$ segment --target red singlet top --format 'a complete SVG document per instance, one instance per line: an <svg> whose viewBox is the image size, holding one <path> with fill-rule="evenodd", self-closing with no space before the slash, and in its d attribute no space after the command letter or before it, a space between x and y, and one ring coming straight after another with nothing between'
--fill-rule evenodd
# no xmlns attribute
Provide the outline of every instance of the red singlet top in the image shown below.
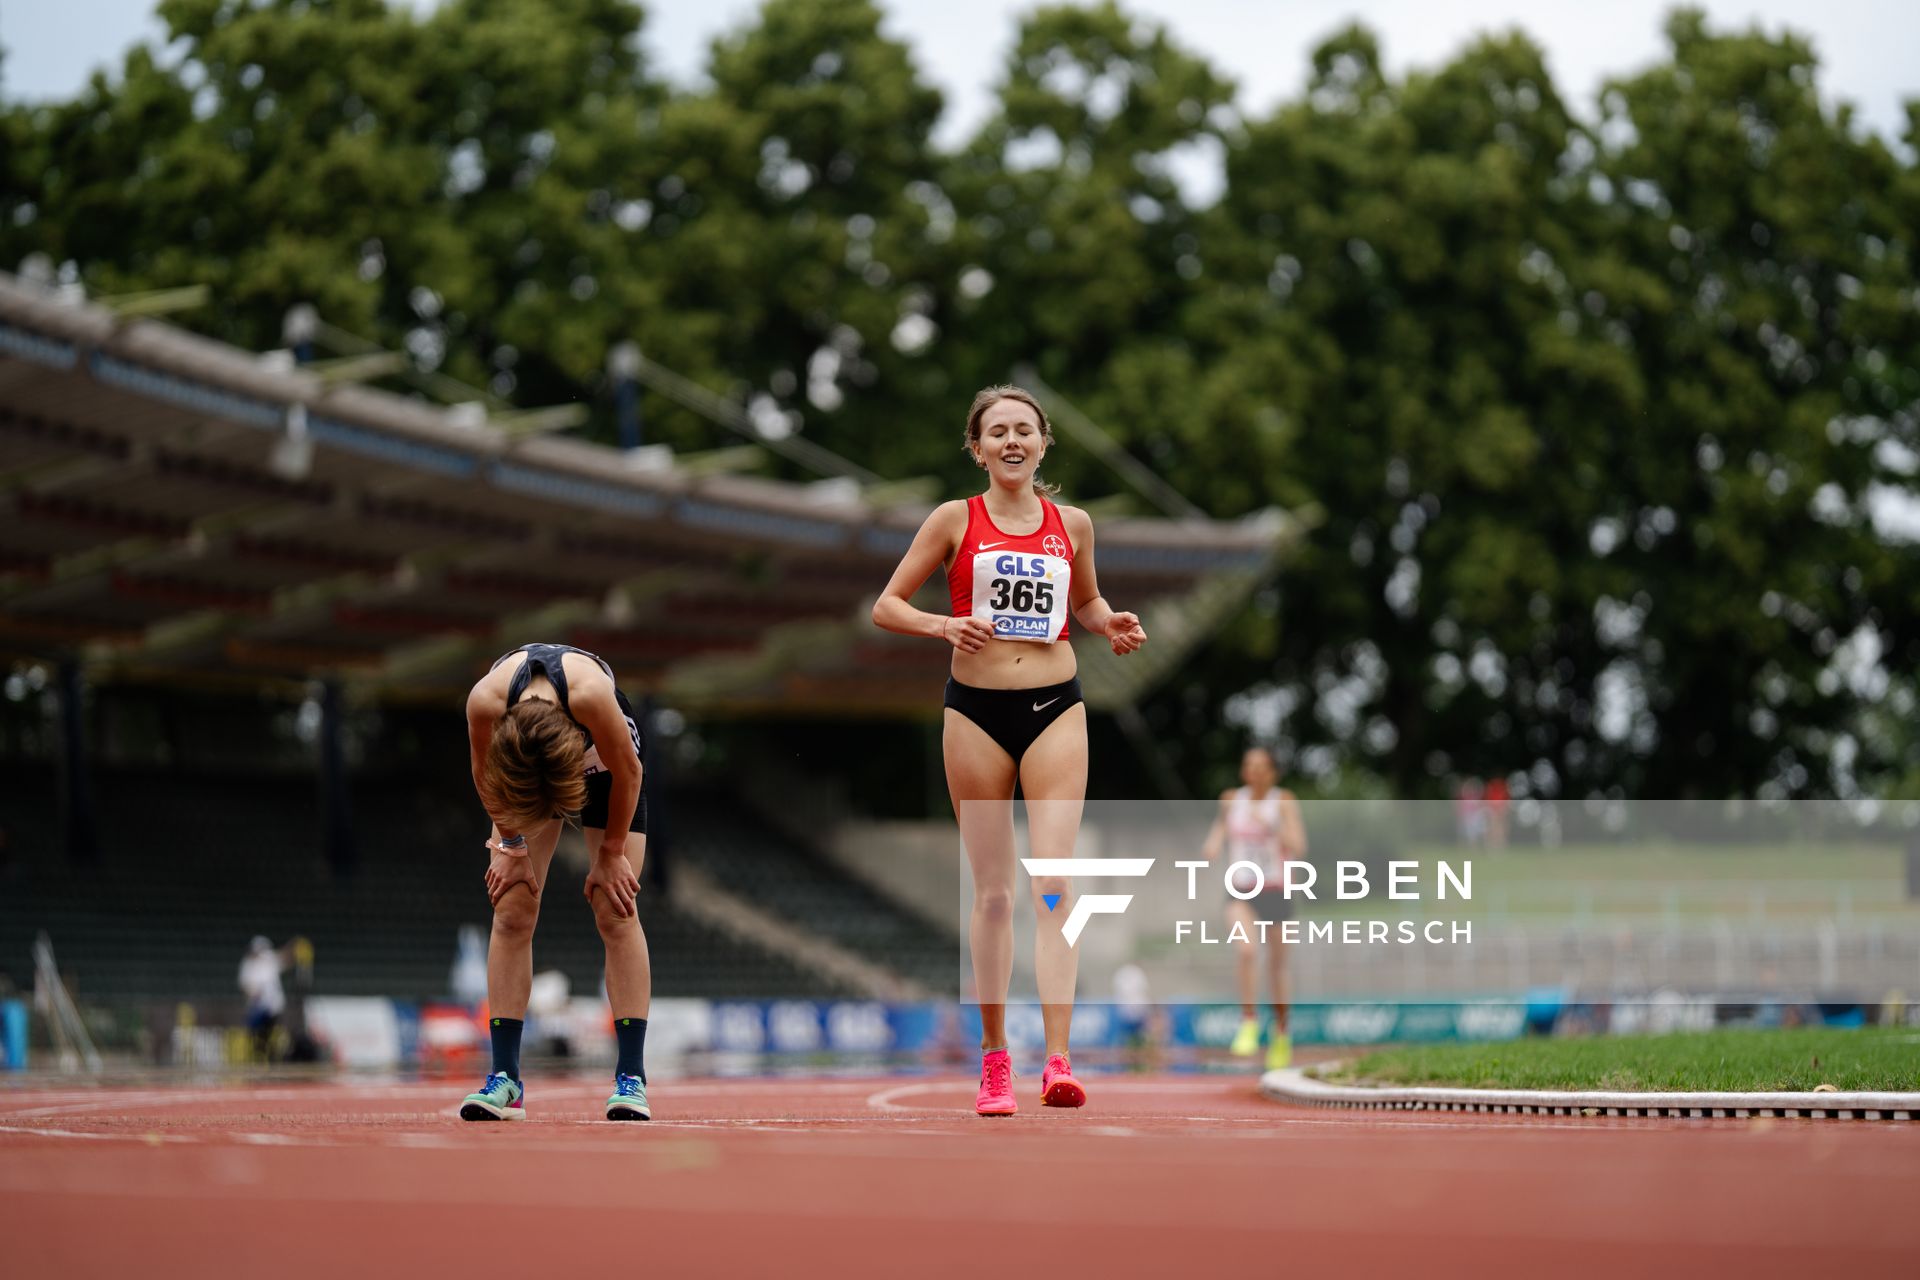
<svg viewBox="0 0 1920 1280"><path fill-rule="evenodd" d="M990 620L998 639L1047 643L1066 638L1071 589L1073 550L1057 505L1042 497L1043 523L1031 535L1013 536L995 527L986 511L984 494L969 498L966 534L948 571L952 613L956 617L977 616Z"/></svg>

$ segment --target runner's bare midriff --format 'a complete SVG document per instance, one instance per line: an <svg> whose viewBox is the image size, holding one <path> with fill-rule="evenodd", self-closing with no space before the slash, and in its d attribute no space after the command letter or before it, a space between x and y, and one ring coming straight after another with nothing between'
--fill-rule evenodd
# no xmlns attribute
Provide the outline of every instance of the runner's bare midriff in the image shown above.
<svg viewBox="0 0 1920 1280"><path fill-rule="evenodd" d="M954 652L950 675L959 683L977 688L994 689L1014 689L1043 687L1068 681L1077 675L1077 660L1070 643L1064 640L1048 644L995 639L987 641L983 649L976 653Z"/></svg>

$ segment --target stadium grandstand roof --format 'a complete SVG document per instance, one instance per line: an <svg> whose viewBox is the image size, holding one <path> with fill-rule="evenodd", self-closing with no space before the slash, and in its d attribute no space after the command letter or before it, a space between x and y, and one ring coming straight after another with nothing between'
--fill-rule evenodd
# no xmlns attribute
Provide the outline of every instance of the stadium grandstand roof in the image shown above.
<svg viewBox="0 0 1920 1280"><path fill-rule="evenodd" d="M258 685L329 677L377 697L456 697L496 654L531 639L565 640L604 654L634 689L707 710L929 714L947 660L944 647L877 632L867 609L926 512L841 484L812 485L709 472L574 439L520 432L478 413L353 384L0 274L0 652L40 659L80 659L91 679ZM1156 641L1133 660L1082 664L1089 701L1097 708L1125 704L1179 663L1271 575L1300 522L1275 509L1238 522L1102 519L1099 559L1105 593L1141 613ZM929 607L945 609L938 580L928 588Z"/></svg>

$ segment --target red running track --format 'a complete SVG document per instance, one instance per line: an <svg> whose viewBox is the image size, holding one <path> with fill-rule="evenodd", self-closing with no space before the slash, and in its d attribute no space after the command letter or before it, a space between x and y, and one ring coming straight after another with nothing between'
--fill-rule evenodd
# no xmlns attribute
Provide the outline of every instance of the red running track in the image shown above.
<svg viewBox="0 0 1920 1280"><path fill-rule="evenodd" d="M530 1081L532 1117L522 1124L463 1124L454 1114L463 1084L296 1083L242 1086L0 1091L0 1275L23 1276L254 1275L359 1280L367 1274L544 1276L587 1264L638 1276L956 1276L1386 1274L1426 1277L1461 1274L1915 1275L1920 1269L1920 1123L1851 1121L1678 1121L1352 1113L1288 1108L1263 1100L1246 1077L1090 1077L1091 1106L1075 1113L1039 1109L1036 1079L1020 1078L1022 1114L1003 1121L971 1116L972 1081L949 1078L656 1081L654 1124L611 1124L597 1118L605 1083Z"/></svg>

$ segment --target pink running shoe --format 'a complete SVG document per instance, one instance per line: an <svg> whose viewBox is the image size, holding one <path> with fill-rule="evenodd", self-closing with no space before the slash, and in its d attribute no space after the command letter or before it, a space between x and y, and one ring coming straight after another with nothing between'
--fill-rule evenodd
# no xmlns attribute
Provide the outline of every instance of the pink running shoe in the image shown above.
<svg viewBox="0 0 1920 1280"><path fill-rule="evenodd" d="M1007 1116L1017 1113L1017 1104L1012 1087L1012 1072L1010 1054L1004 1049L983 1053L981 1084L976 1100L976 1113L985 1116Z"/></svg>
<svg viewBox="0 0 1920 1280"><path fill-rule="evenodd" d="M1072 1075L1068 1058L1063 1054L1055 1054L1048 1058L1043 1072L1041 1101L1044 1106L1074 1108L1082 1106L1086 1103L1086 1090Z"/></svg>

